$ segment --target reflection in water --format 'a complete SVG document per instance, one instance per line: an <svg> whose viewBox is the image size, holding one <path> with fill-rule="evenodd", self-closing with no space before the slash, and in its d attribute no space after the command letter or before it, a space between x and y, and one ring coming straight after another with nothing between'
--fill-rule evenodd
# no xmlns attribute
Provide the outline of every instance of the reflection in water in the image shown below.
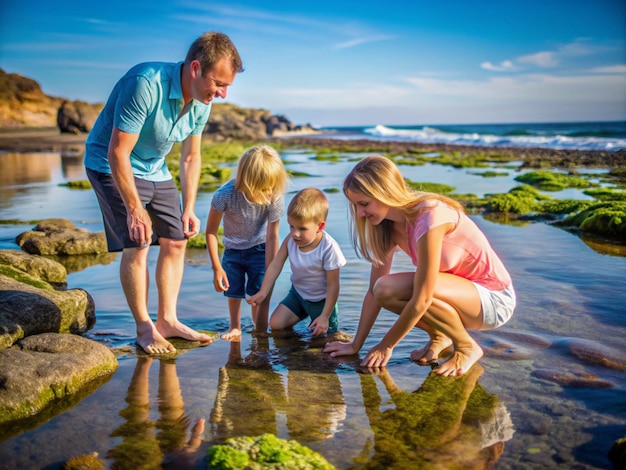
<svg viewBox="0 0 626 470"><path fill-rule="evenodd" d="M185 415L184 404L177 374L175 360L161 359L160 364L158 382L158 410L161 417L155 422L149 419L150 411L149 372L153 359L145 356L139 356L128 390L126 399L127 407L120 411L120 415L127 420L113 432L112 437L122 437L121 443L107 453L107 457L113 459L112 469L160 468L164 465L171 465L175 468L193 468L193 462L189 456L199 447L204 429L204 419L199 419L191 428L191 437L187 441L187 431L190 426L190 419Z"/></svg>
<svg viewBox="0 0 626 470"><path fill-rule="evenodd" d="M328 439L337 433L346 417L346 406L339 378L336 372L337 361L328 360L329 356L322 352L320 348L309 348L307 342L301 341L298 348L294 348L294 343L300 339L294 334L291 337L281 337L275 336L275 344L279 351L281 364L288 369L286 414L289 437L301 442L310 442Z"/></svg>
<svg viewBox="0 0 626 470"><path fill-rule="evenodd" d="M374 448L366 447L356 462L355 468L392 468L396 469L423 468L490 468L496 463L504 449L504 442L512 438L514 430L508 412L494 395L488 393L477 382L484 369L477 363L463 376L451 378L430 373L420 388L412 393L403 391L395 384L387 369L377 370L376 375L384 385L395 407L389 408L389 404L383 404L373 375L361 374L363 399L374 436Z"/></svg>
<svg viewBox="0 0 626 470"><path fill-rule="evenodd" d="M234 436L254 436L266 433L277 434L276 412L278 408L284 407L285 395L281 376L274 371L269 360L269 341L267 337L257 336L252 340L250 354L243 359L241 353L241 342L231 340L228 360L225 366L220 369L218 388L210 420L212 431L218 442Z"/></svg>

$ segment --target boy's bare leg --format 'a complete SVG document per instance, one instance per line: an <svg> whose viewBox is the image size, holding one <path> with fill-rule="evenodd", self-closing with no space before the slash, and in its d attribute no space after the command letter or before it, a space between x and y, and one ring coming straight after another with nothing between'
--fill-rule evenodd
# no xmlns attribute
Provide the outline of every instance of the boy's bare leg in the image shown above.
<svg viewBox="0 0 626 470"><path fill-rule="evenodd" d="M222 335L222 339L227 340L231 340L239 341L242 333L241 328L241 309L242 299L238 298L228 297L228 304L230 320L230 328L228 332Z"/></svg>
<svg viewBox="0 0 626 470"><path fill-rule="evenodd" d="M156 327L164 338L177 337L192 341L211 342L211 338L207 335L198 332L180 322L177 317L177 302L183 277L185 249L187 244L186 240L178 240L159 238L160 250L156 268L156 283L158 291L158 307Z"/></svg>

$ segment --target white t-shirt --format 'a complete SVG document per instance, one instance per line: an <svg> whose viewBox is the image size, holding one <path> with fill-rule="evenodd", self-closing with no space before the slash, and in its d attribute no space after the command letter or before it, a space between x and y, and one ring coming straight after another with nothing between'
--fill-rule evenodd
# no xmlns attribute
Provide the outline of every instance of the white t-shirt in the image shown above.
<svg viewBox="0 0 626 470"><path fill-rule="evenodd" d="M323 231L322 239L317 247L311 251L307 252L302 252L290 237L287 247L292 273L291 278L291 282L298 293L306 300L315 302L324 300L326 298L327 286L326 271L329 271L341 268L346 264L346 260L338 243L325 231Z"/></svg>

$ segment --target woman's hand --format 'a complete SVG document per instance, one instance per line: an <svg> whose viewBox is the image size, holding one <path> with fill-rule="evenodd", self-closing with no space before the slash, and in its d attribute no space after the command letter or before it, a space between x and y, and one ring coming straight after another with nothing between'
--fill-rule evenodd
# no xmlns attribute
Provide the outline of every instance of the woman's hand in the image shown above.
<svg viewBox="0 0 626 470"><path fill-rule="evenodd" d="M379 344L371 349L368 353L364 360L361 362L361 366L370 368L374 368L385 367L391 357L393 352L393 348L388 347L384 347Z"/></svg>
<svg viewBox="0 0 626 470"><path fill-rule="evenodd" d="M353 343L348 343L336 341L332 342L328 342L324 347L323 351L329 353L331 357L336 357L349 355L353 355L358 353L358 349L354 347Z"/></svg>

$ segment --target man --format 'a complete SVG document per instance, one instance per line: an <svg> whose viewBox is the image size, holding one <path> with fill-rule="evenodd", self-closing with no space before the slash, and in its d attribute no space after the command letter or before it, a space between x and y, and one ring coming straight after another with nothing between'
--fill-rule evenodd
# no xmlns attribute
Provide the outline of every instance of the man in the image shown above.
<svg viewBox="0 0 626 470"><path fill-rule="evenodd" d="M201 223L194 211L201 165L201 136L209 117L212 100L217 97L224 98L237 73L243 72L242 62L237 50L227 35L216 32L202 34L191 46L184 62L174 63L153 62L140 64L130 69L117 83L87 139L84 162L88 177L97 195L102 212L109 251L123 251L120 269L120 280L137 328L137 344L149 354L162 354L176 351L167 338L178 337L193 341L210 342L210 338L181 323L177 317L177 301L183 275L186 240L198 234ZM150 318L147 305L149 281L147 261L150 244L158 241L160 248L155 274L158 293L158 307L156 325ZM178 190L164 160L175 142L182 142L180 169L182 209Z"/></svg>

